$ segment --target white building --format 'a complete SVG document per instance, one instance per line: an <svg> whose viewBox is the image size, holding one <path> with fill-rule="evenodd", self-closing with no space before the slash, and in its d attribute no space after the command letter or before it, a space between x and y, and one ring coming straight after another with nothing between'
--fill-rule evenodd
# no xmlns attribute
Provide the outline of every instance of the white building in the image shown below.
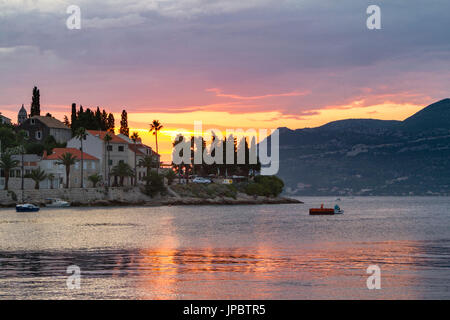
<svg viewBox="0 0 450 320"><path fill-rule="evenodd" d="M100 172L105 180L108 175L108 166L109 168L109 173L111 169L120 162L129 163L128 148L128 142L120 138L113 133L104 131L87 130L87 135L83 143L83 151L93 156L99 160L101 170ZM75 137L67 142L67 147L79 149L81 148L81 141ZM103 140L107 133L110 135L112 139L108 144ZM111 184L112 182L112 176L110 176ZM109 163L107 163L107 159L109 159Z"/></svg>
<svg viewBox="0 0 450 320"><path fill-rule="evenodd" d="M154 152L152 148L142 143L141 137L140 139L139 137L135 144L134 141L125 135L121 134L116 135L128 143L128 163L134 170L135 153L136 155L136 161L137 165L136 168L136 173L138 182L142 183L147 172L147 169L139 166L140 160L145 158L146 156L150 156L154 157L155 162L160 162L160 156Z"/></svg>
<svg viewBox="0 0 450 320"><path fill-rule="evenodd" d="M76 157L77 161L70 167L69 186L71 188L77 188L81 187L81 150L74 148L54 148L51 155L44 154L40 164L41 169L48 175L52 174L53 178L44 180L40 185L43 188L61 188L65 187L66 181L66 167L60 163L59 158L65 153L70 153ZM89 181L88 177L94 174L101 174L100 160L94 156L83 151L83 167L84 187L92 187L92 183Z"/></svg>

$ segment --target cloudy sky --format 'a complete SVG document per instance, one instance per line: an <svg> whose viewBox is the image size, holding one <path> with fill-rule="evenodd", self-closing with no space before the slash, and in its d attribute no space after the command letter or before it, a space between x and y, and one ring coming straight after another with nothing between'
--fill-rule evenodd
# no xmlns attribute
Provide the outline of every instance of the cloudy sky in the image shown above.
<svg viewBox="0 0 450 320"><path fill-rule="evenodd" d="M175 128L193 128L193 120L202 120L205 127L230 128L271 128L283 126L298 128L316 126L332 120L351 118L403 119L428 104L450 96L450 2L446 0L371 0L146 0L34 0L0 0L0 112L14 119L22 103L29 109L32 87L37 84L41 92L41 109L61 119L64 114L69 114L71 102L94 108L99 106L119 114L123 108L128 109L130 125L144 134L150 121L156 118L165 124L167 132ZM368 30L366 26L366 9L372 3L381 7L382 30ZM70 30L66 28L67 8L77 4L81 10L81 30Z"/></svg>

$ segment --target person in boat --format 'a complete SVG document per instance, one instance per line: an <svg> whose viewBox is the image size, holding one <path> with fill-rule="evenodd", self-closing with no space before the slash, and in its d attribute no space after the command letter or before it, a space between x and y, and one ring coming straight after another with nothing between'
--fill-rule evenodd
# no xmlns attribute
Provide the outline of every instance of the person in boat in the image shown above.
<svg viewBox="0 0 450 320"><path fill-rule="evenodd" d="M336 204L334 208L335 211L340 211L341 210L339 206Z"/></svg>

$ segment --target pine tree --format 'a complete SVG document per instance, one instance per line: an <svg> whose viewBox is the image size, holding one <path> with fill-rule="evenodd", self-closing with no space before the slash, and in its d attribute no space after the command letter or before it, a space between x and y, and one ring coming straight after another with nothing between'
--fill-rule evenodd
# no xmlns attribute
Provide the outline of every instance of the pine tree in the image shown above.
<svg viewBox="0 0 450 320"><path fill-rule="evenodd" d="M41 115L40 114L40 93L39 89L35 86L33 89L32 101L31 104L30 113L30 117L37 116Z"/></svg>
<svg viewBox="0 0 450 320"><path fill-rule="evenodd" d="M127 118L127 114L126 110L123 110L121 116L121 120L120 125L121 123L120 129L120 133L127 136L128 138L129 134L129 131Z"/></svg>

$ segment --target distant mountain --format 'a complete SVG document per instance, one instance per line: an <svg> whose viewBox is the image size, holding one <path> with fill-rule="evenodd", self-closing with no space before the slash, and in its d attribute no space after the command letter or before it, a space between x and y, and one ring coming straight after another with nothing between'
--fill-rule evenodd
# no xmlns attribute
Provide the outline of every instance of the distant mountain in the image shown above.
<svg viewBox="0 0 450 320"><path fill-rule="evenodd" d="M450 195L450 99L444 99L425 108L404 121L388 121L369 119L351 119L331 122L320 127L292 130L280 127L280 169L279 176L285 181L287 194L306 195L420 195L443 194Z"/></svg>

